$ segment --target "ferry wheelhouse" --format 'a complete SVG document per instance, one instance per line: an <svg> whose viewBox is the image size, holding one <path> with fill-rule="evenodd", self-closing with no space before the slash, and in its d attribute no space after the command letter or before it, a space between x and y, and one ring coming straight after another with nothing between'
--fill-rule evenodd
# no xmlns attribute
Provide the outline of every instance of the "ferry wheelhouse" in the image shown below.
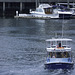
<svg viewBox="0 0 75 75"><path fill-rule="evenodd" d="M69 69L73 68L73 64L75 63L73 63L72 54L71 48L69 44L72 40L73 39L59 38L51 38L53 39L48 39L46 40L47 44L47 49L46 47L47 51L47 58L45 64L45 68L48 69Z"/></svg>

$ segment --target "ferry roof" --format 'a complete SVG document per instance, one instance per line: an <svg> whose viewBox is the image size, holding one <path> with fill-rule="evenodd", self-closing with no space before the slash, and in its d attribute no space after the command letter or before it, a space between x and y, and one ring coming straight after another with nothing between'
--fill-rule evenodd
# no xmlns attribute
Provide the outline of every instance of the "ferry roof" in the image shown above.
<svg viewBox="0 0 75 75"><path fill-rule="evenodd" d="M48 39L45 41L72 41L72 39L63 38L59 38L55 39L57 38L51 38L53 39Z"/></svg>
<svg viewBox="0 0 75 75"><path fill-rule="evenodd" d="M65 50L66 49L61 49L55 50L57 49L51 50L47 48L47 52L71 52L71 49L67 49Z"/></svg>

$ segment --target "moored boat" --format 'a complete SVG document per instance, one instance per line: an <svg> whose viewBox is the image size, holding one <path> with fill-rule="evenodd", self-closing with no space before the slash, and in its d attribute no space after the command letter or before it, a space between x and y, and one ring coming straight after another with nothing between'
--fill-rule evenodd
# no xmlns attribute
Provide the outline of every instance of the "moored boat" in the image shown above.
<svg viewBox="0 0 75 75"><path fill-rule="evenodd" d="M72 16L73 12L69 10L58 10L59 18L62 19L63 19L64 16L64 19L68 19L72 18Z"/></svg>
<svg viewBox="0 0 75 75"><path fill-rule="evenodd" d="M39 6L34 10L30 9L30 13L29 11L30 14L18 14L17 12L15 17L19 17L28 18L34 18L47 19L63 19L63 17L66 19L70 19L72 16L73 12L64 8L62 10L59 5L59 9L58 6L55 5L55 6L47 4L39 4Z"/></svg>
<svg viewBox="0 0 75 75"><path fill-rule="evenodd" d="M57 9L57 13L59 14L59 18L61 19L65 18L63 19L68 19L72 18L72 14L75 12L72 10L71 10L68 8L64 6L62 6L54 5L53 8Z"/></svg>
<svg viewBox="0 0 75 75"><path fill-rule="evenodd" d="M30 14L35 17L42 17L47 18L45 17L50 18L59 18L59 14L54 11L52 6L51 6L48 4L39 4L39 8L38 6L35 11L34 11L30 9Z"/></svg>
<svg viewBox="0 0 75 75"><path fill-rule="evenodd" d="M45 64L45 68L48 69L69 69L73 68L74 63L72 57L72 52L71 48L69 44L70 41L72 41L72 39L62 38L51 38L53 39L48 39L46 40L47 44L47 49L46 47L47 51L47 58Z"/></svg>

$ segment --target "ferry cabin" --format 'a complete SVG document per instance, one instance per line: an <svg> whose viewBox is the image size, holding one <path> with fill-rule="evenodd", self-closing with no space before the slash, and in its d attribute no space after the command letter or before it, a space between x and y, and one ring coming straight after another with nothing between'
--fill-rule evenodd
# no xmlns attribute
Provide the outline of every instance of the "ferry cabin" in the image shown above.
<svg viewBox="0 0 75 75"><path fill-rule="evenodd" d="M47 41L46 44L47 50L51 49L49 50L56 49L60 49L58 48L65 49L71 49L70 45L70 41L72 41L72 39L68 39L64 38L65 39L59 38L57 39L54 38L50 39L45 40Z"/></svg>
<svg viewBox="0 0 75 75"><path fill-rule="evenodd" d="M71 51L67 52L68 51L61 51L63 52L59 51L60 52L56 51L58 52L55 51L53 52L48 52L47 54L48 56L46 57L51 58L69 58L73 55L71 55Z"/></svg>
<svg viewBox="0 0 75 75"><path fill-rule="evenodd" d="M64 38L66 39L58 38L60 39L53 39L55 38L46 40L47 41L46 45L47 43L47 48L46 48L48 53L50 54L48 54L52 59L52 55L56 55L54 56L58 58L59 57L60 58L64 58L64 56L68 57L72 56L68 53L71 51L70 42L71 40L72 42L72 39L68 39Z"/></svg>

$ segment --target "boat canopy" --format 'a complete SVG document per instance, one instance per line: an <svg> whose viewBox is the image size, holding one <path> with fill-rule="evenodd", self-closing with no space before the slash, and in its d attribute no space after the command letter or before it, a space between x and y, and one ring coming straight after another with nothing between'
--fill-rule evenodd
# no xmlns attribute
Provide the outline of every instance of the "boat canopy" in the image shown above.
<svg viewBox="0 0 75 75"><path fill-rule="evenodd" d="M55 39L57 38L51 38L53 39L48 39L45 41L72 41L72 39L63 38L59 38Z"/></svg>
<svg viewBox="0 0 75 75"><path fill-rule="evenodd" d="M71 47L70 41L72 41L72 39L62 38L54 38L50 39L47 39L46 42L47 48L51 49L49 50L55 49L59 50L62 49L66 49L64 50L68 49L71 49L70 45Z"/></svg>

